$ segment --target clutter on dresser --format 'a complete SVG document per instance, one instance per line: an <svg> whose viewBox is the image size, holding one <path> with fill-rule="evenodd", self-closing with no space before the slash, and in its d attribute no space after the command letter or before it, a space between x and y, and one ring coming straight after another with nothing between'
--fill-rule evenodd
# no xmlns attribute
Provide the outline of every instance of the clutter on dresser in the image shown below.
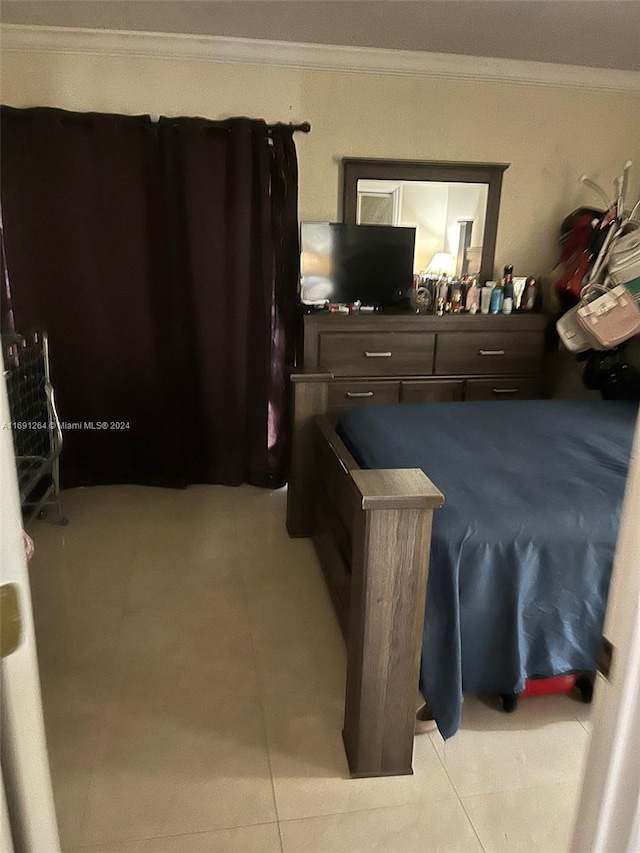
<svg viewBox="0 0 640 853"><path fill-rule="evenodd" d="M460 277L443 274L435 276L425 272L415 276L410 301L411 308L417 313L430 313L439 316L462 313L477 314L507 314L539 310L539 292L538 279L533 276L514 276L514 265L505 265L502 278L495 280L487 280L482 287L476 276L466 275Z"/></svg>
<svg viewBox="0 0 640 853"><path fill-rule="evenodd" d="M421 273L413 273L416 227L319 222L302 222L300 232L301 245L299 299L303 313L324 312L342 314L372 313L378 311L444 315L470 313L509 314L513 312L538 310L537 278L515 275L513 265L504 266L504 275L498 280L485 282L484 288L478 273L457 274L453 255L437 251ZM494 289L496 293L484 295L484 291ZM526 290L527 300L522 298Z"/></svg>

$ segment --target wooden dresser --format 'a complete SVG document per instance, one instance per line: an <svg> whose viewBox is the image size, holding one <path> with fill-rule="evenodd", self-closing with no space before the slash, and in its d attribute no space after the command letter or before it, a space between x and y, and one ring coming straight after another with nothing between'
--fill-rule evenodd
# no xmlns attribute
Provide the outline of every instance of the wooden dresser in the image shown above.
<svg viewBox="0 0 640 853"><path fill-rule="evenodd" d="M543 392L542 371L546 318L540 314L520 315L450 315L442 316L407 314L360 315L318 314L304 316L304 370L324 369L333 376L328 391L329 410L333 411L370 403L384 403L541 397Z"/></svg>
<svg viewBox="0 0 640 853"><path fill-rule="evenodd" d="M535 398L545 396L543 365L548 318L539 314L490 315L422 315L408 313L351 315L317 313L304 316L304 364L290 375L293 398L293 422L291 470L289 489L289 533L300 536L309 535L310 518L301 498L311 476L313 420L319 415L334 415L353 406L410 402Z"/></svg>

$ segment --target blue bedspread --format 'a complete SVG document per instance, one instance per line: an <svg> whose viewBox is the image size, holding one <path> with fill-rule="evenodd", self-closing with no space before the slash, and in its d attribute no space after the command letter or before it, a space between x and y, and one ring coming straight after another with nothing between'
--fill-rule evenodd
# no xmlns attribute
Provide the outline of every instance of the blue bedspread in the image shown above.
<svg viewBox="0 0 640 853"><path fill-rule="evenodd" d="M445 496L445 505L434 513L422 656L420 688L445 739L457 732L463 694L520 692L529 677L548 677L578 670L595 670L637 409L636 402L539 400L521 401L437 403L361 407L348 411L339 420L338 431L362 468L421 468Z"/></svg>

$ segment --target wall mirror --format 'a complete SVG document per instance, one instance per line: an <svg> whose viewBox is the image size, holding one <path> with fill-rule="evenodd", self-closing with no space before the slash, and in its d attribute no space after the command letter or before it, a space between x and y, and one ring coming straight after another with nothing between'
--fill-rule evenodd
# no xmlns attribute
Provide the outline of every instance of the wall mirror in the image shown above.
<svg viewBox="0 0 640 853"><path fill-rule="evenodd" d="M508 164L403 161L347 158L343 160L343 221L352 223L407 226L416 227L416 245L414 261L414 274L476 275L481 283L493 278L495 247L503 172L508 168Z"/></svg>

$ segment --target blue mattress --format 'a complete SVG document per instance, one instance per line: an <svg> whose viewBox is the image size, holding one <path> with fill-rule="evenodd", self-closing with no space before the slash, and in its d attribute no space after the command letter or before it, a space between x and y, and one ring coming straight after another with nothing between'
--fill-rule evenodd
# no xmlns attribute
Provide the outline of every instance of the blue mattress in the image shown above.
<svg viewBox="0 0 640 853"><path fill-rule="evenodd" d="M637 411L637 402L539 400L438 403L359 407L343 414L336 429L362 468L421 468L446 497L444 506L434 512L431 554L424 627L420 688L445 739L458 731L463 694L503 694L522 691L526 679L595 669Z"/></svg>

